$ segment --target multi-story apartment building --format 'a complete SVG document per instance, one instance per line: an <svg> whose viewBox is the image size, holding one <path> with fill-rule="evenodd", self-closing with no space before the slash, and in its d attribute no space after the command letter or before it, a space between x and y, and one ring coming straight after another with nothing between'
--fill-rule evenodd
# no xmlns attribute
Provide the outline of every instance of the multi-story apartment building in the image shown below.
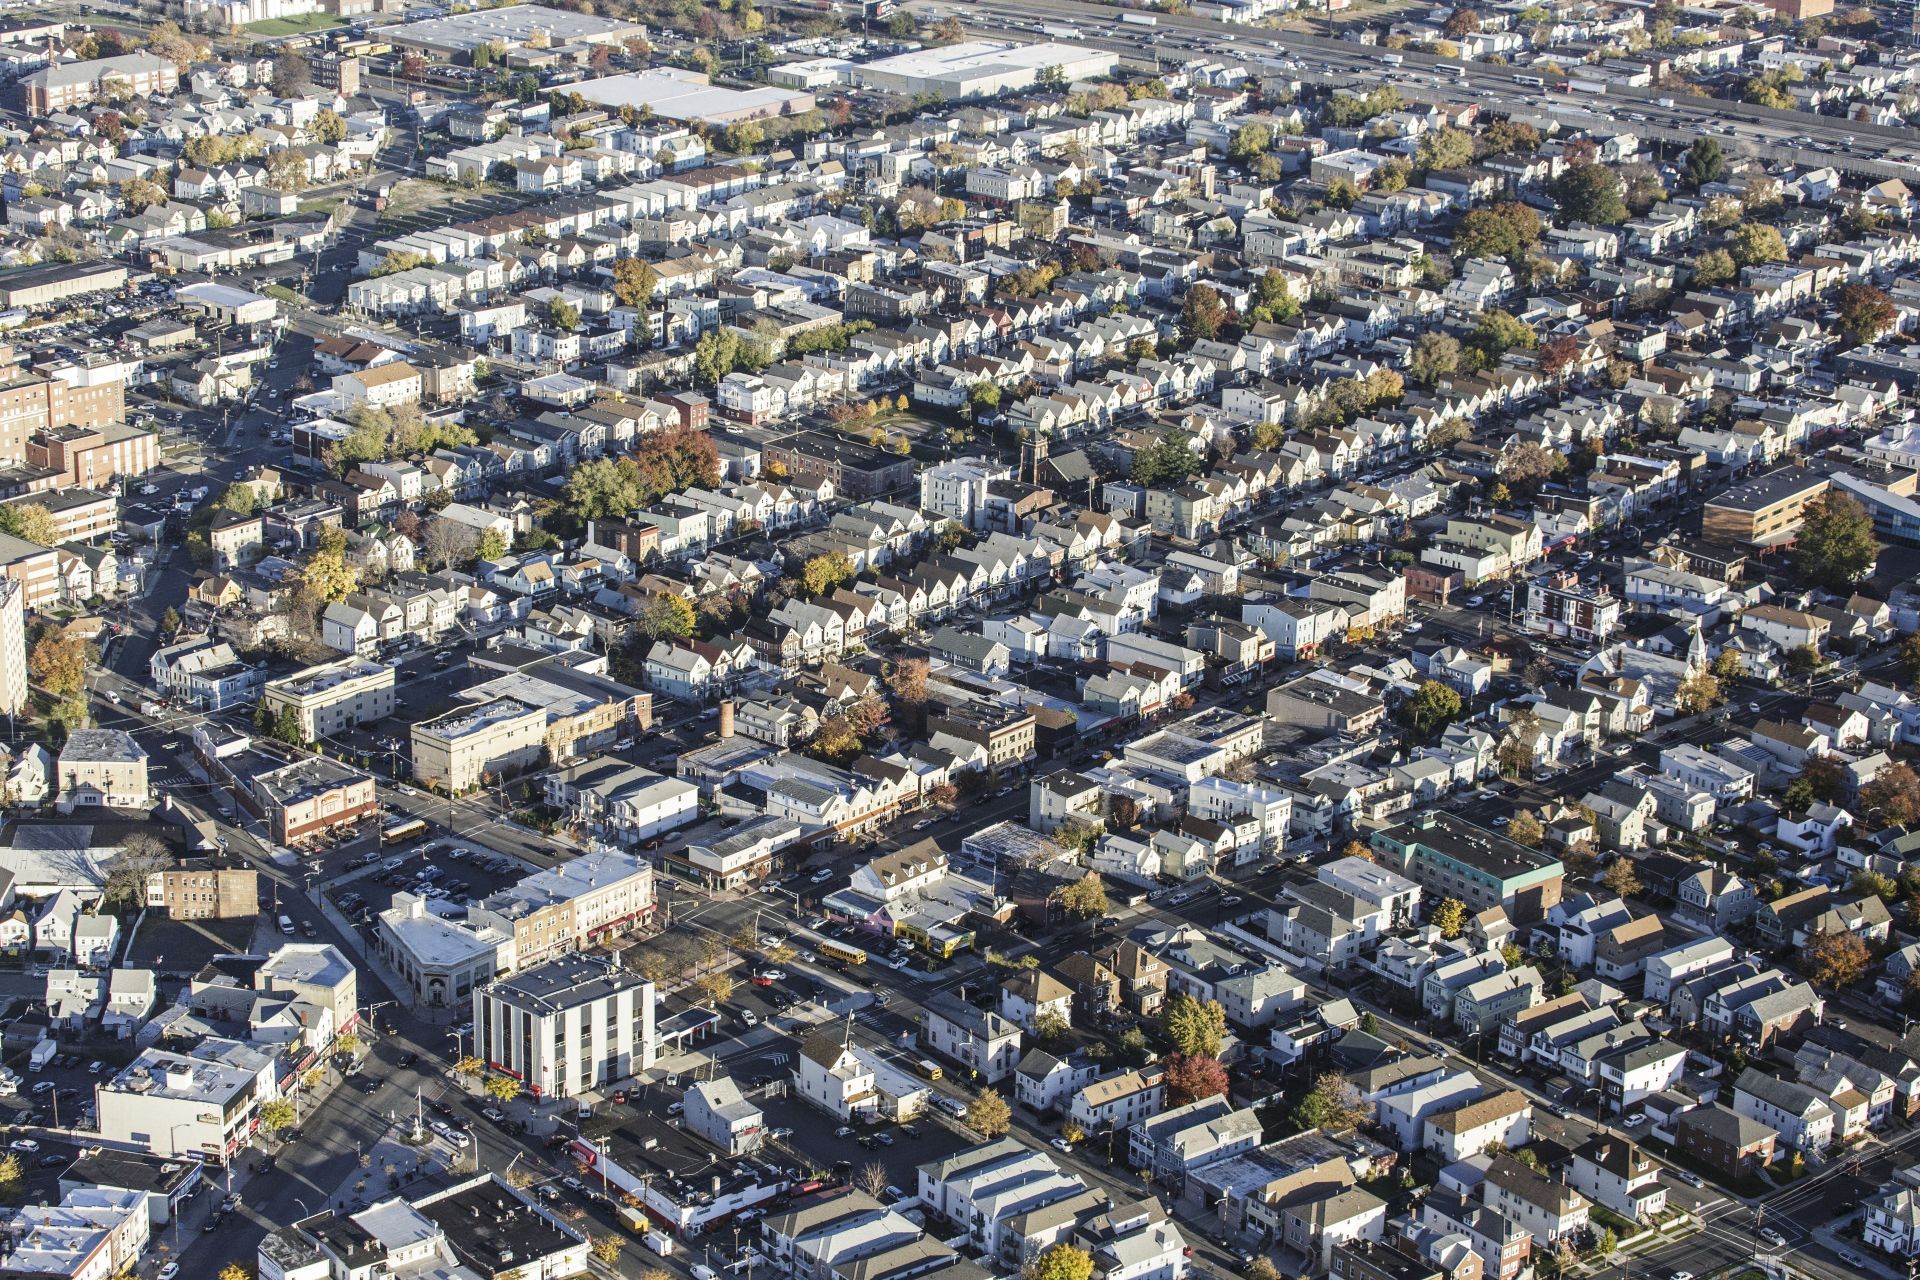
<svg viewBox="0 0 1920 1280"><path fill-rule="evenodd" d="M276 716L289 707L298 718L303 739L311 743L358 725L391 716L394 706L395 673L392 667L353 656L339 661L317 665L269 682L264 691L265 706Z"/></svg>
<svg viewBox="0 0 1920 1280"><path fill-rule="evenodd" d="M149 911L160 911L175 919L219 919L256 917L260 912L258 871L241 861L206 858L184 860L177 866L150 872L146 882L146 906Z"/></svg>
<svg viewBox="0 0 1920 1280"><path fill-rule="evenodd" d="M120 380L94 388L84 397L69 388L63 398L62 415L77 420L69 425L52 426L29 437L25 446L29 465L44 467L59 473L62 487L107 488L119 479L143 477L161 464L157 434L116 422L95 422L98 415L122 412Z"/></svg>
<svg viewBox="0 0 1920 1280"><path fill-rule="evenodd" d="M11 716L18 715L26 705L29 694L25 624L25 592L22 586L10 578L0 576L0 712Z"/></svg>
<svg viewBox="0 0 1920 1280"><path fill-rule="evenodd" d="M43 116L89 103L111 92L123 92L135 101L159 98L173 93L179 84L178 68L170 59L144 52L107 58L54 65L21 78L19 88L22 106L29 116Z"/></svg>
<svg viewBox="0 0 1920 1280"><path fill-rule="evenodd" d="M494 777L526 769L538 761L547 741L548 714L545 708L505 697L456 710L433 720L416 723L411 730L411 759L414 779L448 794L458 795Z"/></svg>
<svg viewBox="0 0 1920 1280"><path fill-rule="evenodd" d="M72 731L58 758L57 783L57 803L64 813L76 807L102 806L145 810L153 805L147 777L147 754L127 731L107 729L80 729Z"/></svg>
<svg viewBox="0 0 1920 1280"><path fill-rule="evenodd" d="M634 855L610 852L590 854L528 876L512 886L469 905L468 923L477 928L492 927L512 939L512 968L519 970L577 951L598 939L631 931L650 920L656 907L653 866Z"/></svg>
<svg viewBox="0 0 1920 1280"><path fill-rule="evenodd" d="M473 1015L476 1056L519 1080L531 1095L538 1098L570 1097L651 1069L657 1055L654 984L600 957L571 956L490 984L474 992Z"/></svg>
<svg viewBox="0 0 1920 1280"><path fill-rule="evenodd" d="M1164 1072L1157 1066L1122 1073L1089 1083L1074 1094L1069 1105L1069 1119L1087 1133L1094 1134L1125 1130L1137 1122L1158 1114L1165 1106Z"/></svg>
<svg viewBox="0 0 1920 1280"><path fill-rule="evenodd" d="M1527 583L1524 619L1527 630L1588 645L1604 643L1620 627L1621 603L1606 585L1588 586L1580 582L1577 573L1561 573Z"/></svg>
<svg viewBox="0 0 1920 1280"><path fill-rule="evenodd" d="M1771 546L1798 530L1808 505L1830 488L1829 475L1809 467L1793 466L1781 468L1723 490L1704 503L1701 532L1705 541L1738 547Z"/></svg>
<svg viewBox="0 0 1920 1280"><path fill-rule="evenodd" d="M260 1078L255 1071L150 1048L142 1051L131 1064L95 1088L99 1132L103 1139L133 1146L161 1158L192 1156L223 1165L244 1147L251 1135L259 1098Z"/></svg>
<svg viewBox="0 0 1920 1280"><path fill-rule="evenodd" d="M1531 924L1543 919L1547 911L1560 901L1564 870L1559 860L1449 813L1427 809L1408 822L1374 833L1371 843L1384 864L1413 878L1433 897L1456 897L1473 913L1500 905L1515 924Z"/></svg>
<svg viewBox="0 0 1920 1280"><path fill-rule="evenodd" d="M312 756L255 776L252 780L252 800L266 820L274 840L282 844L300 841L379 812L380 806L374 778L322 756Z"/></svg>

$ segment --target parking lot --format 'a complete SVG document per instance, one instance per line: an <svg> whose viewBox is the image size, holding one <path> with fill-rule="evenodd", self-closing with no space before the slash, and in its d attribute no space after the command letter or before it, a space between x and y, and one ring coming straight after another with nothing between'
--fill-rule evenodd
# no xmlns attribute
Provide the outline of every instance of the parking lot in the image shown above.
<svg viewBox="0 0 1920 1280"><path fill-rule="evenodd" d="M372 918L391 906L395 893L414 890L441 902L444 909L458 916L468 904L507 887L529 874L529 868L507 855L446 840L431 840L409 847L386 850L376 846L355 854L348 862L361 861L361 867L347 866L348 877L326 891L334 907L356 924L370 925Z"/></svg>

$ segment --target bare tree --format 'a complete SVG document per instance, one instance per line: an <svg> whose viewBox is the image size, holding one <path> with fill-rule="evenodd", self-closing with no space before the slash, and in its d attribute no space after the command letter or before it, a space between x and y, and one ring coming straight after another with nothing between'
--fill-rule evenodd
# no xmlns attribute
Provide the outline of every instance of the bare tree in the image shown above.
<svg viewBox="0 0 1920 1280"><path fill-rule="evenodd" d="M471 552L472 540L468 531L454 522L446 519L437 519L427 529L424 542L424 553L429 563L438 569L466 559Z"/></svg>
<svg viewBox="0 0 1920 1280"><path fill-rule="evenodd" d="M148 877L153 873L171 867L174 861L166 845L150 833L136 832L125 841L121 852L108 867L103 892L104 899L113 906L136 907L146 902Z"/></svg>
<svg viewBox="0 0 1920 1280"><path fill-rule="evenodd" d="M855 1187L878 1200L883 1195L889 1183L889 1175L885 1166L877 1162L869 1162L861 1167L854 1180Z"/></svg>

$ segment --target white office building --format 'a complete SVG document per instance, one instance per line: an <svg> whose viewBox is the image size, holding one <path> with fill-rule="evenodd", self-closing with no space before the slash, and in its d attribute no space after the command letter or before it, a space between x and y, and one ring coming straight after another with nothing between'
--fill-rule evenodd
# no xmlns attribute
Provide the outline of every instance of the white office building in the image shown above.
<svg viewBox="0 0 1920 1280"><path fill-rule="evenodd" d="M485 986L474 994L475 1053L492 1068L516 1077L531 1095L542 1098L577 1096L650 1069L656 1060L655 989L650 981L595 956L573 955Z"/></svg>

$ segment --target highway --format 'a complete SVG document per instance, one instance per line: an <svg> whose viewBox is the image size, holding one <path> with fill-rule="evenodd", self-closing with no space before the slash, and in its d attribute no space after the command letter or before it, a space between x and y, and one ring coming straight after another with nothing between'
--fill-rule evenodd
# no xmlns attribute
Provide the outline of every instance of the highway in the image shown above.
<svg viewBox="0 0 1920 1280"><path fill-rule="evenodd" d="M1718 137L1728 155L1840 169L1858 178L1920 180L1920 130L1759 107L1722 99L1672 95L1669 90L1608 85L1605 96L1555 93L1520 81L1540 78L1525 68L1447 59L1409 49L1396 52L1400 65L1384 64L1385 51L1351 41L1233 24L1192 16L1157 13L1155 27L1121 25L1112 7L1075 0L947 0L933 4L912 0L927 13L954 14L979 35L1029 40L1054 38L1041 27L1072 26L1080 33L1067 42L1116 51L1147 67L1177 66L1198 57L1239 61L1252 70L1309 81L1325 88L1371 90L1389 73L1393 82L1410 91L1436 94L1545 126L1633 134L1650 143L1688 146L1704 133Z"/></svg>

